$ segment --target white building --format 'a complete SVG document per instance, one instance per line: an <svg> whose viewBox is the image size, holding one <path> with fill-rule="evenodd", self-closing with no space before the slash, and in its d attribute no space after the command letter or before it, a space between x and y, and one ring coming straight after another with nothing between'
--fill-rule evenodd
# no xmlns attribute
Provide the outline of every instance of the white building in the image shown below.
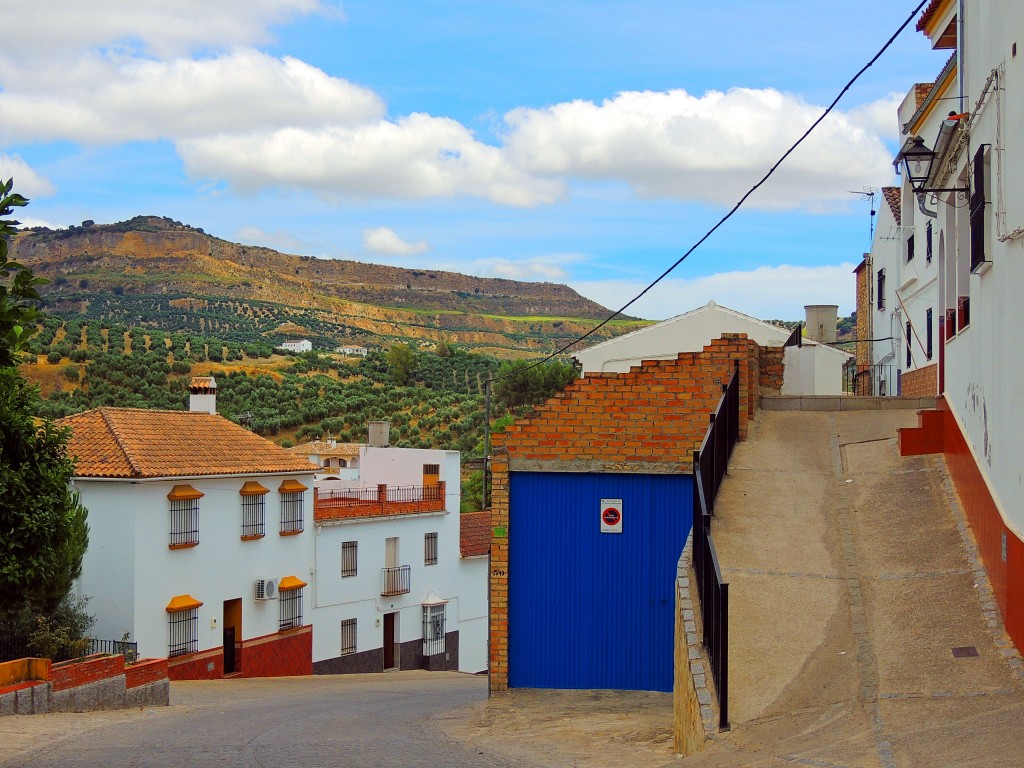
<svg viewBox="0 0 1024 768"><path fill-rule="evenodd" d="M915 218L914 238L920 238L925 225L931 222L937 275L936 321L938 412L925 414L922 432L900 435L903 452L943 451L990 576L1008 632L1019 648L1024 646L1024 512L1024 442L1020 438L1024 400L1018 333L1024 325L1024 306L1020 298L1024 282L1024 58L1024 4L975 0L932 0L917 25L936 49L951 49L952 84L936 113L945 118L951 110L956 115L908 136L900 155L915 151L915 137L936 155L922 183L924 207L932 212Z"/></svg>
<svg viewBox="0 0 1024 768"><path fill-rule="evenodd" d="M336 353L348 356L353 356L366 357L368 354L368 350L366 347L356 346L341 346L334 349Z"/></svg>
<svg viewBox="0 0 1024 768"><path fill-rule="evenodd" d="M318 482L315 509L315 586L313 594L315 672L319 673L380 671L393 668L456 669L475 673L486 668L487 618L487 560L479 549L477 516L460 515L460 464L458 452L363 446L358 459L358 477L336 483ZM463 542L462 520L469 524Z"/></svg>
<svg viewBox="0 0 1024 768"><path fill-rule="evenodd" d="M89 514L89 541L77 590L90 598L88 610L96 616L94 631L101 638L121 639L125 633L137 643L141 656L170 658L171 679L298 674L311 673L310 597L306 585L313 562L312 522L314 466L220 416L204 412L103 408L64 418L58 424L72 428L68 451L77 461L73 484ZM275 600L262 600L256 586L259 579L274 586Z"/></svg>
<svg viewBox="0 0 1024 768"><path fill-rule="evenodd" d="M282 350L300 353L311 351L313 346L311 341L304 339L299 340L287 340L281 343L277 348Z"/></svg>
<svg viewBox="0 0 1024 768"><path fill-rule="evenodd" d="M709 301L707 305L628 334L616 337L573 354L581 367L581 374L610 372L625 373L645 360L675 359L680 352L699 352L714 339L720 338L723 333L743 333L762 346L782 347L790 337L791 331ZM843 366L851 355L836 348L805 339L802 347L787 349L785 360L786 373L783 394L840 394L843 386Z"/></svg>

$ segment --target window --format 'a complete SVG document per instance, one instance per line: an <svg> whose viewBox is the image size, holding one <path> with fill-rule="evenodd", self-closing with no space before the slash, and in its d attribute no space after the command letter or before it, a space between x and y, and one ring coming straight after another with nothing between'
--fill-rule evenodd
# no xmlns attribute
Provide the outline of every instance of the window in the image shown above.
<svg viewBox="0 0 1024 768"><path fill-rule="evenodd" d="M915 238L912 233L907 240L906 260L909 261L913 260L915 253Z"/></svg>
<svg viewBox="0 0 1024 768"><path fill-rule="evenodd" d="M358 542L354 541L342 542L341 559L341 577L357 576L358 546Z"/></svg>
<svg viewBox="0 0 1024 768"><path fill-rule="evenodd" d="M355 654L357 647L357 619L342 620L340 626L340 655L346 655Z"/></svg>
<svg viewBox="0 0 1024 768"><path fill-rule="evenodd" d="M928 222L926 226L926 263L929 264L932 262L933 254L933 227L931 222Z"/></svg>
<svg viewBox="0 0 1024 768"><path fill-rule="evenodd" d="M168 658L197 652L198 648L198 608L204 604L188 594L175 596L167 606L169 634Z"/></svg>
<svg viewBox="0 0 1024 768"><path fill-rule="evenodd" d="M435 565L438 561L438 534L434 532L424 534L424 565Z"/></svg>
<svg viewBox="0 0 1024 768"><path fill-rule="evenodd" d="M261 538L265 535L265 496L269 490L257 482L247 481L240 490L242 513L241 538L245 540Z"/></svg>
<svg viewBox="0 0 1024 768"><path fill-rule="evenodd" d="M906 368L909 369L912 365L912 347L911 343L912 327L911 323L907 320L906 327Z"/></svg>
<svg viewBox="0 0 1024 768"><path fill-rule="evenodd" d="M303 532L304 526L304 494L308 487L295 480L285 480L278 489L281 500L281 512L280 535L292 535Z"/></svg>
<svg viewBox="0 0 1024 768"><path fill-rule="evenodd" d="M969 202L970 242L970 268L972 273L987 261L987 244L986 229L987 223L985 214L988 197L987 193L988 149L990 145L984 144L979 147L973 159L973 175Z"/></svg>
<svg viewBox="0 0 1024 768"><path fill-rule="evenodd" d="M445 603L440 604L423 605L423 655L430 656L445 653Z"/></svg>
<svg viewBox="0 0 1024 768"><path fill-rule="evenodd" d="M439 464L423 464L423 476L425 484L429 484L428 480L432 479L435 483L439 477Z"/></svg>
<svg viewBox="0 0 1024 768"><path fill-rule="evenodd" d="M885 310L885 268L877 270L877 310Z"/></svg>
<svg viewBox="0 0 1024 768"><path fill-rule="evenodd" d="M280 585L280 613L279 630L282 631L303 626L302 605L302 595L303 591L302 587L287 589Z"/></svg>
<svg viewBox="0 0 1024 768"><path fill-rule="evenodd" d="M183 548L196 546L199 542L199 501L205 494L187 485L175 485L168 495L170 515L169 532L169 548Z"/></svg>
<svg viewBox="0 0 1024 768"><path fill-rule="evenodd" d="M931 307L926 310L926 358L931 361L933 354L933 312Z"/></svg>

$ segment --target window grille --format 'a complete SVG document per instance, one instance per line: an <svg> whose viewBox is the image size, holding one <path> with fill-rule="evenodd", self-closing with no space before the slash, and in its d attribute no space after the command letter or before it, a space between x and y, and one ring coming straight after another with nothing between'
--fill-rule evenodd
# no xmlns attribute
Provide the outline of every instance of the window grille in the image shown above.
<svg viewBox="0 0 1024 768"><path fill-rule="evenodd" d="M424 565L435 565L438 561L438 534L434 532L424 534Z"/></svg>
<svg viewBox="0 0 1024 768"><path fill-rule="evenodd" d="M169 621L169 639L168 658L196 652L198 648L198 608L168 613Z"/></svg>
<svg viewBox="0 0 1024 768"><path fill-rule="evenodd" d="M990 145L984 144L978 148L973 160L973 175L969 205L970 243L970 268L972 273L987 260L986 223L985 213L987 204L986 181L987 150Z"/></svg>
<svg viewBox="0 0 1024 768"><path fill-rule="evenodd" d="M341 577L357 576L358 546L358 542L354 541L342 542L341 559Z"/></svg>
<svg viewBox="0 0 1024 768"><path fill-rule="evenodd" d="M346 655L355 654L357 647L357 619L342 620L340 626L341 632L340 651L340 655Z"/></svg>
<svg viewBox="0 0 1024 768"><path fill-rule="evenodd" d="M281 494L281 533L291 533L300 532L304 529L303 510L303 493L299 492L290 492Z"/></svg>
<svg viewBox="0 0 1024 768"><path fill-rule="evenodd" d="M906 365L907 369L910 369L912 365L912 324L907 320L905 329L906 333Z"/></svg>
<svg viewBox="0 0 1024 768"><path fill-rule="evenodd" d="M885 268L877 270L877 310L885 310Z"/></svg>
<svg viewBox="0 0 1024 768"><path fill-rule="evenodd" d="M260 537L265 535L265 495L247 495L242 497L242 537Z"/></svg>
<svg viewBox="0 0 1024 768"><path fill-rule="evenodd" d="M445 652L445 604L438 605L423 605L423 654L428 657Z"/></svg>
<svg viewBox="0 0 1024 768"><path fill-rule="evenodd" d="M933 354L933 312L931 307L926 310L926 358L931 361Z"/></svg>
<svg viewBox="0 0 1024 768"><path fill-rule="evenodd" d="M425 478L431 476L435 477L439 476L439 464L423 464L423 475Z"/></svg>
<svg viewBox="0 0 1024 768"><path fill-rule="evenodd" d="M915 238L912 233L907 240L907 248L906 259L908 262L914 259L915 253Z"/></svg>
<svg viewBox="0 0 1024 768"><path fill-rule="evenodd" d="M170 534L169 543L171 547L198 544L199 540L199 498L194 499L182 499L170 500Z"/></svg>
<svg viewBox="0 0 1024 768"><path fill-rule="evenodd" d="M931 222L928 222L926 226L926 263L930 264L933 257L933 227Z"/></svg>
<svg viewBox="0 0 1024 768"><path fill-rule="evenodd" d="M303 626L302 605L302 588L288 590L282 590L280 593L280 613L279 630L286 630Z"/></svg>

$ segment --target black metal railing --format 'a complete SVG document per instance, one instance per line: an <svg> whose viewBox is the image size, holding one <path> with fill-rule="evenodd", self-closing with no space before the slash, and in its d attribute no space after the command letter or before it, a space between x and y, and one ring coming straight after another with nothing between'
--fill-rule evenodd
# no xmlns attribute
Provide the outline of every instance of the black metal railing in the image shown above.
<svg viewBox="0 0 1024 768"><path fill-rule="evenodd" d="M138 657L137 643L120 640L106 640L94 638L88 638L88 645L80 655L103 654L120 654L125 656L129 663L133 663ZM17 636L15 637L0 637L0 662L11 661L22 658L34 658L40 655L31 645L31 640L29 636ZM52 661L57 662L67 661L76 657L75 653L66 648L60 648L54 655Z"/></svg>
<svg viewBox="0 0 1024 768"><path fill-rule="evenodd" d="M138 659L138 650L137 643L124 640L109 640L90 638L89 654L120 654L125 656L126 660L132 661Z"/></svg>
<svg viewBox="0 0 1024 768"><path fill-rule="evenodd" d="M409 593L411 588L411 566L407 565L382 569L383 581L381 595L385 596Z"/></svg>
<svg viewBox="0 0 1024 768"><path fill-rule="evenodd" d="M901 370L895 365L859 365L852 363L843 367L843 393L860 396L895 396L900 394L900 376Z"/></svg>
<svg viewBox="0 0 1024 768"><path fill-rule="evenodd" d="M710 418L710 425L699 450L693 453L694 487L693 564L697 585L701 611L703 643L707 651L719 706L719 728L728 731L728 584L723 581L721 570L711 532L711 526L716 496L726 473L728 462L739 436L739 372L738 364L730 382L723 386L723 394Z"/></svg>
<svg viewBox="0 0 1024 768"><path fill-rule="evenodd" d="M27 636L16 636L14 637L0 637L0 662L11 661L17 659L36 656L30 648L30 638Z"/></svg>

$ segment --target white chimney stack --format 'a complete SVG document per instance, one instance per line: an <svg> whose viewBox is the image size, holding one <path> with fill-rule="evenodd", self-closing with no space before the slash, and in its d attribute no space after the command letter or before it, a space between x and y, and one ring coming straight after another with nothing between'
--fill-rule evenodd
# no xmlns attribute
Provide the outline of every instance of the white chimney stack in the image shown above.
<svg viewBox="0 0 1024 768"><path fill-rule="evenodd" d="M191 379L189 387L190 397L189 411L194 412L203 412L216 415L216 382L212 376L196 376Z"/></svg>
<svg viewBox="0 0 1024 768"><path fill-rule="evenodd" d="M836 343L837 332L838 305L805 305L806 326L808 339L821 343L832 344Z"/></svg>

